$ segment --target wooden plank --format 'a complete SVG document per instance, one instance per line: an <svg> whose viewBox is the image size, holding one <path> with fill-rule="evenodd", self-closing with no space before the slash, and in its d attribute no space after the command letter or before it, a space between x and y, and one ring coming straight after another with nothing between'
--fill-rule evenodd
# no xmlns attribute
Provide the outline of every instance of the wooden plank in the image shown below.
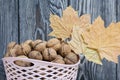
<svg viewBox="0 0 120 80"><path fill-rule="evenodd" d="M114 21L115 23L116 19L116 1L114 0L108 0L110 1L106 0L81 0L77 1L80 3L78 4L77 2L76 4L74 0L69 1L71 2L70 6L71 5L75 8L79 10L79 15L81 15L87 13L91 14L92 19L91 20L91 21L95 21L93 20L100 15L105 21L105 24L106 26L110 24L110 22ZM95 64L91 62L86 61L86 59L84 59L80 65L80 68L83 68L79 70L80 73L78 77L78 80L116 80L116 64L111 62L108 62L108 61L104 59L103 61L103 65L102 66Z"/></svg>
<svg viewBox="0 0 120 80"><path fill-rule="evenodd" d="M69 0L68 5L71 6L76 10L80 9L79 8L80 3L79 5L80 0Z"/></svg>
<svg viewBox="0 0 120 80"><path fill-rule="evenodd" d="M97 0L101 2L99 2L95 1L90 3L95 3L90 5L92 5L91 10L92 8L92 13L90 14L94 14L92 16L92 20L93 20L99 15L101 15L104 20L105 20L105 24L106 26L110 24L110 22L115 21L116 21L116 2L112 0L107 1L109 0ZM95 76L94 74L94 79L97 80L116 80L116 64L115 64L111 62L109 62L105 60L103 60L103 66L96 65L92 66ZM98 8L95 8L99 5L102 5ZM95 74L97 72L99 73ZM95 4L98 3L100 4ZM97 13L95 12L98 11ZM95 69L93 68L96 67ZM91 72L92 74L92 71Z"/></svg>
<svg viewBox="0 0 120 80"><path fill-rule="evenodd" d="M116 21L116 4L115 0L114 1L112 0L107 1L109 0L96 0L98 1L94 0L91 0L91 7L92 21L98 16L100 15L105 21L105 25L107 26L111 23L110 22ZM90 72L90 74L87 75L93 76L91 78L91 80L116 80L116 64L111 62L109 62L105 60L103 60L103 64L102 66L93 64L92 63L90 67L92 67L88 70L92 70ZM92 73L94 74L90 75ZM100 4L97 4L98 3Z"/></svg>
<svg viewBox="0 0 120 80"><path fill-rule="evenodd" d="M68 5L68 0L61 0L55 1L57 0L47 0L49 1L49 5L50 9L49 7L50 13L50 14L54 14L60 16L62 16L62 12ZM49 25L47 33L48 32L49 34L52 30ZM48 37L48 39L50 38L52 37Z"/></svg>
<svg viewBox="0 0 120 80"><path fill-rule="evenodd" d="M5 80L5 76L2 62L1 58L2 58L5 52L6 48L6 46L9 42L14 41L18 42L18 1L16 0L0 0L0 45L1 43L0 50L0 80Z"/></svg>
<svg viewBox="0 0 120 80"><path fill-rule="evenodd" d="M119 22L120 20L120 0L116 0L116 18L117 20L115 21ZM120 55L119 58L119 64L118 62L116 69L117 67L117 72L116 70L117 76L117 80L120 80Z"/></svg>
<svg viewBox="0 0 120 80"><path fill-rule="evenodd" d="M59 16L62 16L62 12L68 5L68 0L58 0L60 1L52 0L48 0L50 5L50 13L55 14Z"/></svg>
<svg viewBox="0 0 120 80"><path fill-rule="evenodd" d="M65 6L67 6L66 0L54 1L56 0L19 0L19 7L20 23L20 42L24 41L28 39L37 39L39 38L45 40L47 40L51 37L46 36L48 35L49 32L50 34L51 28L49 26L50 22L49 24L49 14L51 13L56 14L60 16L63 13L61 13Z"/></svg>
<svg viewBox="0 0 120 80"><path fill-rule="evenodd" d="M36 7L38 0L19 0L19 23L20 27L19 25L20 31L19 30L20 34L20 42L24 41L28 39L34 39L35 32L36 26L35 28L36 22Z"/></svg>

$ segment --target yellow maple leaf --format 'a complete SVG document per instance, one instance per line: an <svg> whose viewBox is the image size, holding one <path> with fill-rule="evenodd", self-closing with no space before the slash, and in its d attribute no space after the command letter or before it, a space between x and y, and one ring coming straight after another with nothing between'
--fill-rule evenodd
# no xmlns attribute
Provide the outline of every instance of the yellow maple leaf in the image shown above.
<svg viewBox="0 0 120 80"><path fill-rule="evenodd" d="M102 59L105 58L110 61L112 61L116 63L118 62L118 55L120 55L120 34L119 36L120 30L120 23L111 23L106 29L104 26L104 21L99 17L98 17L91 26L88 31L86 31L83 33L82 34L83 39L86 45L86 47L93 51L94 51L95 54L93 55L98 55L99 57L100 58L96 60ZM89 52L88 50L87 53L85 49L83 52L86 56L87 57L89 58L87 59L93 59L89 61L91 61L95 62L95 61L91 56L91 58L87 55L92 53Z"/></svg>
<svg viewBox="0 0 120 80"><path fill-rule="evenodd" d="M87 19L89 18L86 18L90 16L86 14L87 15L82 15L87 17L80 17L78 16L78 12L77 12L70 6L66 8L63 12L63 16L61 18L56 15L52 15L51 13L50 18L50 22L51 24L50 25L53 30L49 35L50 36L56 36L54 37L65 39L70 37L72 32L73 27L80 26L81 28L83 24L84 25L83 23L80 23L86 20Z"/></svg>
<svg viewBox="0 0 120 80"><path fill-rule="evenodd" d="M83 28L77 27L75 27L73 28L72 39L69 43L69 44L73 50L77 53L83 53L88 60L94 62L98 64L102 64L102 59L105 58L110 61L112 61L116 63L118 62L118 55L120 55L120 34L119 36L120 30L120 22L116 23L111 23L106 29L104 26L104 21L100 18L102 17L98 17L88 28L84 27Z"/></svg>
<svg viewBox="0 0 120 80"><path fill-rule="evenodd" d="M84 31L89 29L90 28L86 28L74 27L73 29L72 38L70 42L68 42L71 48L74 52L78 54L83 53L85 55L86 59L93 62L98 64L102 64L101 59L99 56L99 54L97 53L98 52L89 48L88 49L86 45L83 41L83 39L81 35L81 34L85 32Z"/></svg>
<svg viewBox="0 0 120 80"><path fill-rule="evenodd" d="M68 43L70 46L72 50L75 50L73 51L77 54L79 54L83 52L84 45L83 40L81 36L81 35L84 31L88 29L88 27L90 24L90 18L86 19L86 21L80 23L84 24L82 23L86 23L85 24L81 26L83 27L76 26L78 27L73 27L72 38L71 36L71 41L68 42Z"/></svg>
<svg viewBox="0 0 120 80"><path fill-rule="evenodd" d="M76 26L78 27L73 27L72 38L70 42L68 42L71 48L74 52L78 54L83 53L85 56L87 60L88 58L88 60L98 64L102 64L101 59L98 53L97 52L97 51L91 49L86 47L86 45L83 41L83 39L81 35L83 33L88 30L89 30L90 26L90 18L87 18L86 21L81 22L85 25L82 25L82 27Z"/></svg>
<svg viewBox="0 0 120 80"><path fill-rule="evenodd" d="M96 50L85 47L84 50L84 54L87 60L91 61L98 64L102 65L102 61L100 60L102 60L100 56Z"/></svg>

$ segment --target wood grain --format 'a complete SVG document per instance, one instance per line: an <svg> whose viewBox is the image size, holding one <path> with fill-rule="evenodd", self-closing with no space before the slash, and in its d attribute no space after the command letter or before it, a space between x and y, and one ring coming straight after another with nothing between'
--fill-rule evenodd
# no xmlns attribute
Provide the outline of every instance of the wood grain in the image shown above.
<svg viewBox="0 0 120 80"><path fill-rule="evenodd" d="M49 9L49 7L48 0L43 0L45 1L41 0L30 0L32 1L26 0L20 0L19 3L19 10L20 14L19 12L20 18L20 42L24 41L28 39L34 39L32 40L38 39L47 40L48 36L47 38L49 23L49 12L50 14ZM24 35L25 34L27 35Z"/></svg>
<svg viewBox="0 0 120 80"><path fill-rule="evenodd" d="M3 46L0 46L0 80L5 80L5 74L3 73L4 71L1 59L3 56L3 55L5 52L6 45L11 41L22 42L28 39L32 39L33 40L38 39L47 40L52 37L49 37L47 36L52 30L49 25L50 25L49 19L49 15L51 14L55 14L59 16L62 16L62 12L67 6L71 6L76 10L78 10L79 14L79 15L86 14L91 14L91 22L93 22L96 17L101 16L105 21L105 25L107 26L112 22L120 21L120 0L0 0L0 44ZM88 61L81 55L81 61L78 74L78 79L76 80L120 80L120 60L119 58L119 63L118 65L114 63L108 61L104 59L103 61L103 65L98 65Z"/></svg>
<svg viewBox="0 0 120 80"><path fill-rule="evenodd" d="M62 12L68 5L68 0L58 0L60 1L52 0L48 0L49 2L49 8L50 14L52 14L57 15L61 17L62 16ZM48 35L52 30L49 25L48 29L47 33L48 31ZM49 40L51 37L48 37ZM49 22L49 24L50 24L50 23Z"/></svg>
<svg viewBox="0 0 120 80"><path fill-rule="evenodd" d="M30 0L32 1L26 0L20 0L19 2L19 6L20 24L19 22L20 26L20 42L24 41L28 39L34 39L32 40L37 39L47 40L51 37L46 36L51 32L51 29L49 25L50 24L49 19L49 17L50 13L59 15L60 16L62 15L62 11L65 7L66 5L67 7L67 3L66 0L54 1L56 0Z"/></svg>
<svg viewBox="0 0 120 80"><path fill-rule="evenodd" d="M117 22L120 21L120 16L119 18L120 14L120 0L116 0L116 20ZM116 68L117 72L116 70L117 78L116 80L120 80L120 55L119 58L119 65L118 63Z"/></svg>
<svg viewBox="0 0 120 80"><path fill-rule="evenodd" d="M48 0L50 4L50 13L53 14L60 16L62 16L62 12L68 5L68 0L58 0L60 1L52 0Z"/></svg>
<svg viewBox="0 0 120 80"><path fill-rule="evenodd" d="M12 41L14 41L18 42L18 1L16 0L0 0L0 45L1 43L0 50L0 80L5 80L4 68L3 67L1 58L2 58L5 52L7 44Z"/></svg>
<svg viewBox="0 0 120 80"><path fill-rule="evenodd" d="M19 32L20 42L22 42L28 39L35 39L35 38L34 35L35 37L36 23L36 15L35 17L36 13L36 6L38 2L38 0L29 0L31 1L27 0L19 0L19 27L20 31Z"/></svg>
<svg viewBox="0 0 120 80"><path fill-rule="evenodd" d="M96 17L101 16L105 22L106 27L107 26L112 22L116 22L116 1L114 0L108 0L110 1L106 0L79 0L78 3L73 0L69 1L71 2L70 5L71 5L77 10L79 10L79 15L85 14L87 13L91 14L91 22L93 22L95 18L98 18ZM117 77L116 70L116 64L111 62L108 62L108 61L104 59L103 61L103 65L102 66L100 65L95 64L91 62L88 62L85 58L80 65L81 68L83 68L79 70L78 80L116 80L116 75Z"/></svg>

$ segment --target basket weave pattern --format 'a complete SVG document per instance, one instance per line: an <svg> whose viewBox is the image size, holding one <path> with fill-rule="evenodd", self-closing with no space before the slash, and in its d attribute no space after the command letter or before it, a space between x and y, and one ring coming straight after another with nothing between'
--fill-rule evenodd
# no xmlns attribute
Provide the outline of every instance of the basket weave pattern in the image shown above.
<svg viewBox="0 0 120 80"><path fill-rule="evenodd" d="M31 59L19 58L13 57L9 57L7 58L3 58L3 61L6 74L7 80L76 80L77 74L79 63L79 62L73 65L69 65L59 64L50 62L35 60ZM28 67L22 67L15 64L14 65L14 61L16 61L17 60L21 60L33 63L35 65Z"/></svg>

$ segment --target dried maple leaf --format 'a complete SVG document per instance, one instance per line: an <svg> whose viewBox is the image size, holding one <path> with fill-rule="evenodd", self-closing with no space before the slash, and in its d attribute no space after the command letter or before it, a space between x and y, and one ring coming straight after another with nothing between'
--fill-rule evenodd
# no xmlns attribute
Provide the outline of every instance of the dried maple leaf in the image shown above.
<svg viewBox="0 0 120 80"><path fill-rule="evenodd" d="M102 60L100 59L106 58L107 60L112 61L116 63L118 62L118 55L120 55L120 34L119 36L120 30L120 23L111 23L106 29L104 26L104 22L99 16L91 26L88 31L85 31L82 35L84 41L86 45L86 48L89 48L90 51L91 49L94 53L93 57L95 54L96 56L97 60ZM88 59L89 60L95 62L95 61L91 55L91 57L89 56L90 54L93 55L88 51L84 50L83 52ZM98 57L99 55L99 58L97 58Z"/></svg>
<svg viewBox="0 0 120 80"><path fill-rule="evenodd" d="M73 51L78 54L82 53L83 52L82 49L82 44L83 42L81 38L81 34L83 30L84 29L82 29L79 27L74 27L73 29L71 41L69 42L68 43Z"/></svg>
<svg viewBox="0 0 120 80"><path fill-rule="evenodd" d="M86 59L89 59L87 60L92 61L98 64L102 64L101 59L99 56L99 53L98 55L97 51L91 49L86 47L86 45L83 41L83 39L81 35L83 33L84 33L85 30L87 30L87 28L74 27L73 30L72 36L72 40L69 42L68 42L71 48L74 52L78 54L83 53L85 55Z"/></svg>
<svg viewBox="0 0 120 80"><path fill-rule="evenodd" d="M81 22L81 26L73 27L72 37L70 38L72 38L70 42L68 42L72 50L74 50L75 53L79 54L83 52L82 49L83 51L84 46L83 41L81 35L86 29L87 31L87 29L90 24L90 16L88 15L84 15L80 17L81 19L80 24Z"/></svg>
<svg viewBox="0 0 120 80"><path fill-rule="evenodd" d="M86 16L86 17L79 17L77 12L70 6L71 7L67 7L63 12L63 16L61 18L56 15L52 15L51 13L50 18L50 24L51 22L50 26L51 26L53 30L49 35L52 36L56 36L54 37L65 39L70 37L72 32L73 27L80 26L82 27L83 23L81 23L81 21L84 22L82 21L86 21L84 20L88 17L87 16L90 16L88 15L84 15L82 16Z"/></svg>
<svg viewBox="0 0 120 80"><path fill-rule="evenodd" d="M101 59L100 56L96 50L85 47L84 50L84 54L87 60L91 61L98 64L102 65Z"/></svg>
<svg viewBox="0 0 120 80"><path fill-rule="evenodd" d="M100 18L102 17L98 17L88 28L84 27L83 28L77 27L75 27L73 28L72 39L69 43L69 44L73 50L77 53L83 53L88 60L94 62L98 64L102 64L102 62L101 62L103 58L105 58L110 61L112 61L116 63L118 62L118 55L120 55L120 34L119 36L120 30L120 22L118 23L111 23L106 29L104 26L104 21Z"/></svg>

